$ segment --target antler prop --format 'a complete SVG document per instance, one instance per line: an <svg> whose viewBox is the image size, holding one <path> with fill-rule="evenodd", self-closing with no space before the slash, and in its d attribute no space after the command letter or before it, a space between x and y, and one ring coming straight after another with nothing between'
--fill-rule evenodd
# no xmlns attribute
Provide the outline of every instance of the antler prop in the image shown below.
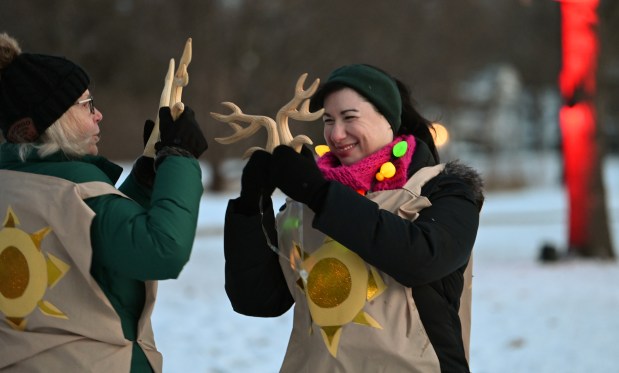
<svg viewBox="0 0 619 373"><path fill-rule="evenodd" d="M304 91L303 86L308 74L304 73L298 78L295 90L295 94L292 100L281 108L278 112L276 117L281 143L292 147L299 153L303 144L312 144L311 139L305 135L299 135L293 138L289 128L288 117L300 121L313 121L318 119L324 114L324 108L314 113L309 112L310 99L317 89L319 84L320 80L316 79L308 89Z"/></svg>
<svg viewBox="0 0 619 373"><path fill-rule="evenodd" d="M179 62L179 67L174 75L175 62L173 58L170 60L167 72L164 81L164 87L162 91L159 104L159 108L166 106L170 107L173 119L177 119L184 110L184 105L181 101L183 88L188 85L189 79L187 68L191 61L192 55L192 39L188 37L182 55ZM154 158L155 154L155 144L159 139L159 118L157 113L154 127L144 149L143 155L149 157Z"/></svg>
<svg viewBox="0 0 619 373"><path fill-rule="evenodd" d="M235 131L233 135L223 138L215 138L215 140L222 144L230 144L251 136L257 132L261 127L265 127L267 131L267 138L266 151L271 152L280 142L276 122L269 117L264 116L244 114L238 106L230 102L223 102L222 104L229 107L234 111L230 114L226 115L215 113L211 113L212 117L219 121L227 123ZM251 147L244 153L243 158L247 157L256 150L263 149L259 147ZM248 127L243 127L234 121L239 121L245 123L249 123Z"/></svg>
<svg viewBox="0 0 619 373"><path fill-rule="evenodd" d="M230 102L224 102L223 105L227 106L233 110L232 114L226 115L215 113L211 113L212 117L219 121L227 123L235 132L233 135L221 138L215 138L215 140L222 144L230 144L253 135L262 127L267 128L267 141L266 148L254 147L249 148L243 155L244 158L249 156L256 150L265 150L271 153L275 147L281 144L287 145L292 147L299 153L303 144L312 144L311 139L305 135L300 135L293 137L290 131L288 123L288 118L303 121L313 121L323 116L324 108L313 113L309 111L310 98L314 94L318 87L320 80L316 79L308 89L304 91L303 86L307 77L307 73L303 73L300 77L297 82L293 99L279 110L275 120L269 117L256 115L250 115L244 114L238 106ZM234 121L250 124L246 127L243 127Z"/></svg>

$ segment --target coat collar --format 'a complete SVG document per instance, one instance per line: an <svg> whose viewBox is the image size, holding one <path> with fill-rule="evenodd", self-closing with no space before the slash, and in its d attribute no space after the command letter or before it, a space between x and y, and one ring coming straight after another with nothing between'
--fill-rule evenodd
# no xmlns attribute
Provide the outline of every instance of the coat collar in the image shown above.
<svg viewBox="0 0 619 373"><path fill-rule="evenodd" d="M5 142L0 145L0 169L15 169L20 168L20 164L71 162L81 162L91 164L95 166L105 173L113 183L116 183L122 174L122 168L114 163L101 156L96 156L88 155L75 159L68 158L65 154L60 151L45 157L40 157L35 151L31 151L27 156L24 163L19 157L19 144Z"/></svg>

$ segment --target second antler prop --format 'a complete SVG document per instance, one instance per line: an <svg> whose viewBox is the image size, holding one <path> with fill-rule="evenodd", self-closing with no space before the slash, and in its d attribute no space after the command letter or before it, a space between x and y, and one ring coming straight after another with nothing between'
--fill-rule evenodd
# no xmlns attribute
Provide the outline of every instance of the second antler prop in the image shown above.
<svg viewBox="0 0 619 373"><path fill-rule="evenodd" d="M159 108L166 106L170 107L173 119L177 119L184 110L184 105L181 101L183 88L188 85L189 79L187 68L192 59L192 39L188 37L176 73L174 74L175 63L174 59L170 59L168 69L164 81L164 87L162 91L159 104ZM155 154L155 145L159 138L159 118L157 114L155 124L144 150L143 155L149 157L154 158Z"/></svg>
<svg viewBox="0 0 619 373"><path fill-rule="evenodd" d="M301 121L313 121L318 119L324 114L324 108L314 112L309 111L310 98L317 90L320 80L316 79L308 89L304 91L303 86L308 74L304 73L299 78L296 84L294 98L278 111L276 120L266 116L244 114L238 106L230 102L221 103L234 111L230 114L226 115L211 112L212 117L219 121L227 123L234 131L234 135L214 139L221 144L230 144L249 137L256 133L261 127L265 127L267 131L267 143L265 149L258 147L251 147L244 153L243 158L247 157L256 150L265 150L271 153L275 147L282 144L292 147L299 153L303 144L312 144L311 139L305 135L292 136L288 123L289 118ZM250 124L244 127L234 121Z"/></svg>

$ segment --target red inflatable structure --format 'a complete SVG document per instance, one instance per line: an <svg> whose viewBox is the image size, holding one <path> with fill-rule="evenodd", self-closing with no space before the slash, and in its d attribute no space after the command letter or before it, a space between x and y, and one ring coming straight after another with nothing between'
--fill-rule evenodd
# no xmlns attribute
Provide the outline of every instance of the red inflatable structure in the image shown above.
<svg viewBox="0 0 619 373"><path fill-rule="evenodd" d="M559 0L561 8L562 48L562 68L559 78L559 86L563 101L559 116L563 147L565 180L569 202L569 251L583 250L591 242L590 238L593 215L596 201L592 193L592 184L596 178L596 164L600 156L596 138L596 112L594 98L596 91L596 75L599 50L597 9L599 0Z"/></svg>

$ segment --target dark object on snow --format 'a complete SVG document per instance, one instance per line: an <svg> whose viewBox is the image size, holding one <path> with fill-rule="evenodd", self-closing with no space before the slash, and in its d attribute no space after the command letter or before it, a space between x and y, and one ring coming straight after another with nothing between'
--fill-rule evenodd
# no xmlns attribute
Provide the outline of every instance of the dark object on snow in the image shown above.
<svg viewBox="0 0 619 373"><path fill-rule="evenodd" d="M542 262L555 262L559 260L560 256L557 249L554 245L550 244L544 244L541 249L540 252L539 260Z"/></svg>

